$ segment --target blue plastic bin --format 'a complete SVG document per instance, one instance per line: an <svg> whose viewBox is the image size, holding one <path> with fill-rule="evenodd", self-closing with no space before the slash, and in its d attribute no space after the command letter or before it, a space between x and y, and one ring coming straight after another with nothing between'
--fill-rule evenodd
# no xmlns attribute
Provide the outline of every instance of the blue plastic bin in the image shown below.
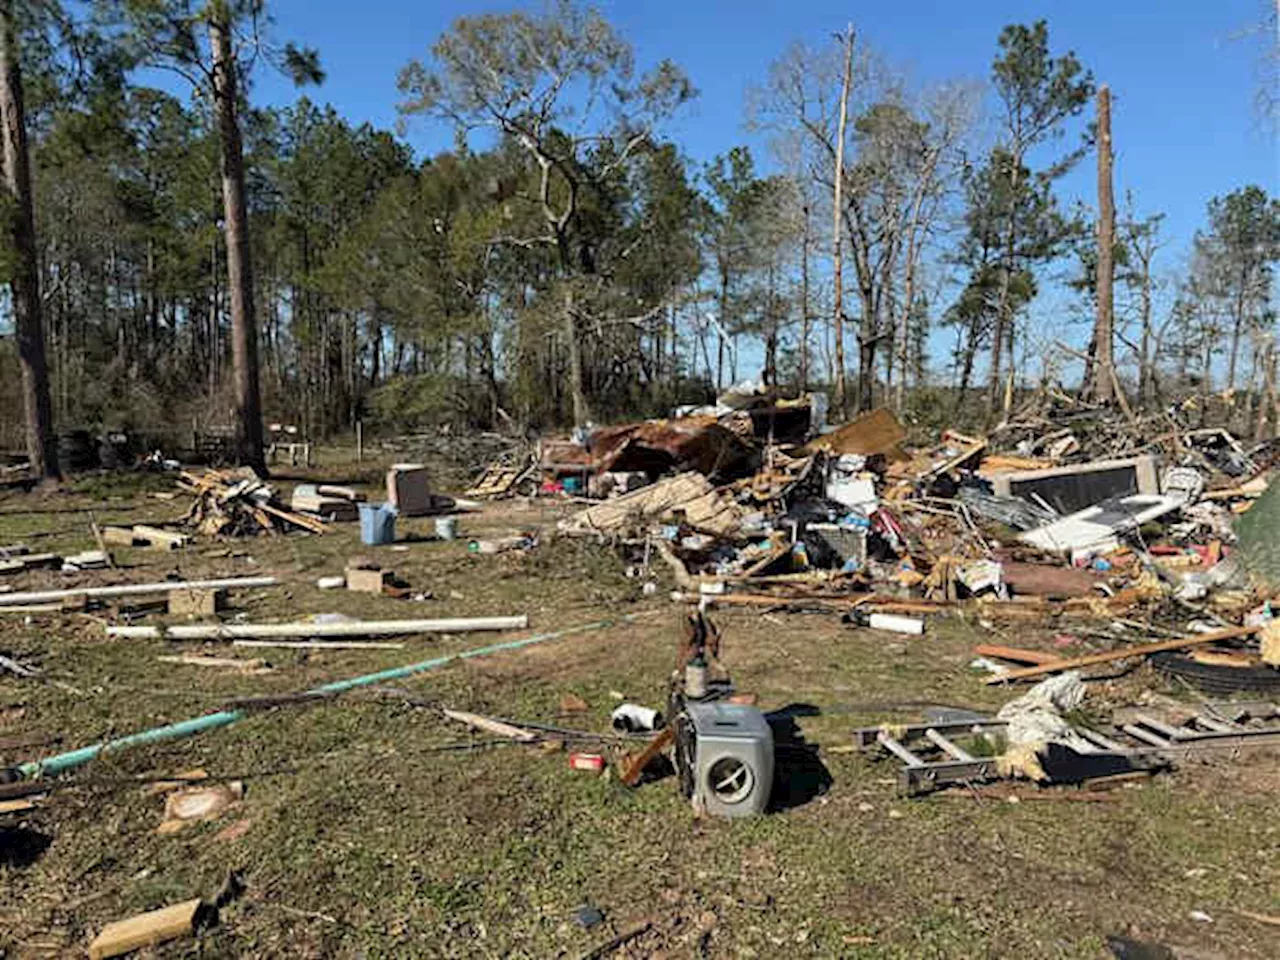
<svg viewBox="0 0 1280 960"><path fill-rule="evenodd" d="M362 542L367 545L384 545L395 542L395 521L397 513L396 507L389 503L376 504L360 503L359 508Z"/></svg>

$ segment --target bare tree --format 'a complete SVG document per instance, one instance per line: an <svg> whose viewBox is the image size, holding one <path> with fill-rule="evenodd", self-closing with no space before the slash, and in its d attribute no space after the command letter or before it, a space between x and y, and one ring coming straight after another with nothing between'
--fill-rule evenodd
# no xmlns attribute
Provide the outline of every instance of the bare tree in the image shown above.
<svg viewBox="0 0 1280 960"><path fill-rule="evenodd" d="M1133 201L1131 195L1127 201L1127 213L1120 226L1120 241L1127 253L1129 265L1122 278L1137 293L1138 339L1135 352L1138 366L1138 402L1145 407L1154 401L1156 390L1156 364L1163 332L1155 327L1153 302L1156 282L1154 276L1154 263L1156 255L1163 245L1158 232L1165 215L1157 214L1140 220L1133 211Z"/></svg>
<svg viewBox="0 0 1280 960"><path fill-rule="evenodd" d="M899 81L887 67L865 49L851 61L844 50L812 50L796 44L772 64L766 85L752 92L750 122L787 142L803 140L807 175L833 197L833 235L843 238L832 246L837 302L833 306L833 329L846 318L841 306L844 254L850 254L859 303L856 408L864 411L873 405L876 363L880 345L889 340L888 362L900 364L905 345L893 339L918 305L918 271L946 186L954 182L956 147L968 125L976 98L960 87L945 88L924 98L924 109L910 105ZM834 346L837 407L841 393L843 338L837 334ZM845 73L852 78L846 97ZM856 92L857 104L848 102Z"/></svg>
<svg viewBox="0 0 1280 960"><path fill-rule="evenodd" d="M0 0L0 134L3 138L4 184L12 262L10 281L25 411L26 445L34 475L55 481L60 475L56 439L53 434L51 402L46 358L37 252L18 25L12 0Z"/></svg>

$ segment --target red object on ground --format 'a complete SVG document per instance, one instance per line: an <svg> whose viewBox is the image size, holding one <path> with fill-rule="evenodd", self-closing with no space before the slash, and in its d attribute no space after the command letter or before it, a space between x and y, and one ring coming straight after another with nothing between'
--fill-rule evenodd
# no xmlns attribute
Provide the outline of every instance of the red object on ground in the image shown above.
<svg viewBox="0 0 1280 960"><path fill-rule="evenodd" d="M576 770L582 770L599 773L605 769L605 759L602 755L585 753L572 753L569 757L570 768Z"/></svg>

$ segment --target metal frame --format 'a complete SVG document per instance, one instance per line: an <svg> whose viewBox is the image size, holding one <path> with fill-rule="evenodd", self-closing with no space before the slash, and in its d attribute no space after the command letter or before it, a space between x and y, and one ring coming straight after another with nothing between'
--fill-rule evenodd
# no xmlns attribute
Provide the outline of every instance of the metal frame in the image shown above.
<svg viewBox="0 0 1280 960"><path fill-rule="evenodd" d="M1260 700L1246 704L1206 703L1203 712L1190 719L1192 726L1176 727L1142 714L1117 729L1137 745L1127 744L1090 728L1074 727L1075 732L1094 747L1082 752L1091 757L1124 760L1136 769L1147 769L1168 764L1174 759L1210 749L1280 744L1280 725L1246 728L1235 721L1245 716L1271 720L1280 719L1280 706ZM953 742L949 736L978 734L1005 729L1008 722L994 718L983 717L962 721L858 728L853 731L855 745L864 752L886 751L900 760L899 787L906 796L916 796L949 786L1001 779L1000 757L975 757ZM946 759L929 759L913 752L909 745L927 741L927 748L939 750Z"/></svg>

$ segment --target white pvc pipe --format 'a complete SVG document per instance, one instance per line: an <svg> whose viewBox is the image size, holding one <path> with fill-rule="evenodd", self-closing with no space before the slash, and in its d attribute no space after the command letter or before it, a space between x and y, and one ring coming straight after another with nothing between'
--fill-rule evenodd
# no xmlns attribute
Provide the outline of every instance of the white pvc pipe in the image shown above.
<svg viewBox="0 0 1280 960"><path fill-rule="evenodd" d="M188 581L170 581L142 584L131 584L58 590L0 594L0 606L34 604L77 597L104 598L163 593L179 590L204 589L231 589L275 586L279 580L274 577L264 576Z"/></svg>
<svg viewBox="0 0 1280 960"><path fill-rule="evenodd" d="M526 629L528 625L528 616L413 620L357 621L325 623L235 624L203 624L166 626L106 627L106 636L133 639L205 640L226 639L297 638L384 636L432 633L453 633Z"/></svg>
<svg viewBox="0 0 1280 960"><path fill-rule="evenodd" d="M890 614L871 613L868 624L869 628L914 635L922 635L924 631L924 621L920 619Z"/></svg>
<svg viewBox="0 0 1280 960"><path fill-rule="evenodd" d="M394 642L370 642L316 641L264 640L232 640L232 647L260 648L311 649L348 650L354 649L365 650L401 650L406 644Z"/></svg>

